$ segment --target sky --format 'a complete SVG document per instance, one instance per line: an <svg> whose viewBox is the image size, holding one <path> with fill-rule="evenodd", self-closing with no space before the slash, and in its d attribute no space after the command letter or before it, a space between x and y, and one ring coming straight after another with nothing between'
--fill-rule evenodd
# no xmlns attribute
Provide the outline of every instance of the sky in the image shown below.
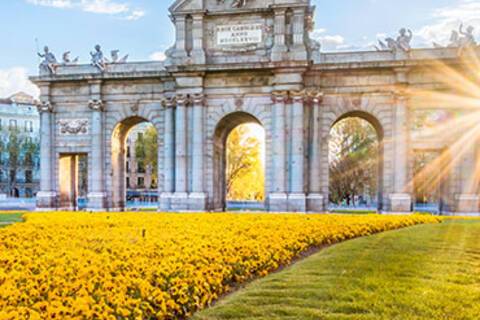
<svg viewBox="0 0 480 320"><path fill-rule="evenodd" d="M6 97L18 91L24 91L33 95L39 94L37 88L28 81L28 76L36 74L39 61L36 52L45 45L49 46L60 61L64 51L71 51L71 58L80 57L80 62L89 62L89 52L99 43L107 55L112 49L120 49L120 55L130 54L130 61L141 61L162 59L164 51L173 43L174 35L173 26L168 16L168 8L174 0L1 0L0 8L0 97ZM310 36L322 42L322 51L371 50L378 39L396 35L399 29L403 27L410 28L414 33L414 47L431 46L433 41L443 44L447 43L451 30L458 29L460 23L474 26L476 36L480 42L480 0L311 0L316 7L315 30Z"/></svg>

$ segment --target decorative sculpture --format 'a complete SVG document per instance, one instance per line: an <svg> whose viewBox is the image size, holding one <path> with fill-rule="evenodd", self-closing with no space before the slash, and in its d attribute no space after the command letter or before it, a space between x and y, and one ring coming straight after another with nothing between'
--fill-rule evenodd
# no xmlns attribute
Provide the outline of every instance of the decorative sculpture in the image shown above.
<svg viewBox="0 0 480 320"><path fill-rule="evenodd" d="M406 52L410 51L411 48L410 43L413 37L413 34L411 30L409 28L408 31L408 36L407 33L407 29L403 28L399 31L399 36L398 36L396 41L397 45L398 48Z"/></svg>
<svg viewBox="0 0 480 320"><path fill-rule="evenodd" d="M105 59L100 45L96 45L95 47L95 51L94 52L90 52L91 57L91 61L92 65L96 67L102 71L102 72L105 71L106 64L105 63Z"/></svg>
<svg viewBox="0 0 480 320"><path fill-rule="evenodd" d="M54 54L53 53L49 51L49 47L45 45L44 49L44 53L43 54L39 52L37 53L40 58L43 58L43 60L40 64L39 67L41 71L45 72L49 72L53 74L55 74L58 63L56 58Z"/></svg>
<svg viewBox="0 0 480 320"><path fill-rule="evenodd" d="M246 6L249 0L233 0L233 2L231 6L233 8L242 8ZM225 0L217 0L217 4L225 4Z"/></svg>
<svg viewBox="0 0 480 320"><path fill-rule="evenodd" d="M119 50L112 50L111 53L111 63L115 64L118 63L126 63L128 59L129 55L128 54L123 57L124 58L119 59Z"/></svg>
<svg viewBox="0 0 480 320"><path fill-rule="evenodd" d="M63 64L66 65L73 65L78 63L79 57L77 57L72 61L70 58L70 51L66 51L62 56Z"/></svg>
<svg viewBox="0 0 480 320"><path fill-rule="evenodd" d="M403 28L399 30L399 34L396 40L390 37L386 38L384 41L378 40L380 47L375 47L379 51L389 51L396 52L398 49L404 52L408 52L412 49L410 44L413 37L413 32L409 29Z"/></svg>
<svg viewBox="0 0 480 320"><path fill-rule="evenodd" d="M87 134L88 132L88 127L89 121L87 120L80 120L76 119L78 120L60 120L57 122L60 127L60 133L63 135L74 135Z"/></svg>

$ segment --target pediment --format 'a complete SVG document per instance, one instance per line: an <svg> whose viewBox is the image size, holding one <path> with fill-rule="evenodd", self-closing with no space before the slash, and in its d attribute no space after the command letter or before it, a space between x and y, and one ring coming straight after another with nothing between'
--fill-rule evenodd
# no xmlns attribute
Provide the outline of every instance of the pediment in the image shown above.
<svg viewBox="0 0 480 320"><path fill-rule="evenodd" d="M179 13L185 13L199 11L204 11L217 12L241 10L243 11L251 9L253 10L258 9L264 9L273 6L279 5L284 6L290 4L304 4L308 2L308 0L176 0L169 9L172 14Z"/></svg>

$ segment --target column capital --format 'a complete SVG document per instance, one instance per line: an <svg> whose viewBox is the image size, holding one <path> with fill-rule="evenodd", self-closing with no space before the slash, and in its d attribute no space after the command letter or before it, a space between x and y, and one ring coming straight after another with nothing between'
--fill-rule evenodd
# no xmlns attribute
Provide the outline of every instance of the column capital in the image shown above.
<svg viewBox="0 0 480 320"><path fill-rule="evenodd" d="M105 106L102 100L98 100L94 99L89 101L88 106L92 111L96 111L101 112L105 111Z"/></svg>
<svg viewBox="0 0 480 320"><path fill-rule="evenodd" d="M395 100L399 102L406 102L410 99L411 95L411 93L409 89L405 87L401 87L403 88L397 88L396 90L392 91L392 94Z"/></svg>
<svg viewBox="0 0 480 320"><path fill-rule="evenodd" d="M194 106L203 106L205 102L205 95L202 93L196 93L198 94L193 94L193 96L191 96L191 100Z"/></svg>
<svg viewBox="0 0 480 320"><path fill-rule="evenodd" d="M294 103L303 102L307 96L305 90L301 90L299 91L290 91L290 96Z"/></svg>
<svg viewBox="0 0 480 320"><path fill-rule="evenodd" d="M161 100L161 105L165 108L174 108L176 104L176 97L174 96L170 97L165 97L165 98Z"/></svg>
<svg viewBox="0 0 480 320"><path fill-rule="evenodd" d="M189 95L181 94L177 94L175 98L177 108L178 107L185 107L189 104L190 100L190 99Z"/></svg>
<svg viewBox="0 0 480 320"><path fill-rule="evenodd" d="M52 113L53 111L53 106L51 102L49 101L38 101L36 105L39 113Z"/></svg>
<svg viewBox="0 0 480 320"><path fill-rule="evenodd" d="M272 94L272 101L275 103L285 103L288 99L288 91L273 91Z"/></svg>
<svg viewBox="0 0 480 320"><path fill-rule="evenodd" d="M315 106L319 104L323 101L324 95L324 93L320 91L311 91L307 93L307 94L309 98Z"/></svg>

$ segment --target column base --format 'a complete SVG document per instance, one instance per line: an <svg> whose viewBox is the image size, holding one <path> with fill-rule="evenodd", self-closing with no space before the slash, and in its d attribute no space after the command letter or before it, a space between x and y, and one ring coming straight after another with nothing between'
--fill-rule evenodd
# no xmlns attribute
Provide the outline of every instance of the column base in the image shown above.
<svg viewBox="0 0 480 320"><path fill-rule="evenodd" d="M207 199L207 195L204 193L190 193L188 197L188 209L192 211L199 211L203 212L206 211Z"/></svg>
<svg viewBox="0 0 480 320"><path fill-rule="evenodd" d="M478 213L480 208L479 209L480 203L480 196L472 194L461 194L456 196L457 202L457 213L466 213L464 214Z"/></svg>
<svg viewBox="0 0 480 320"><path fill-rule="evenodd" d="M305 213L306 211L306 195L301 193L295 194L297 193L293 193L288 195L288 211L291 212L300 212Z"/></svg>
<svg viewBox="0 0 480 320"><path fill-rule="evenodd" d="M107 208L106 194L104 193L94 193L92 192L87 195L88 200L87 209L89 211L105 211Z"/></svg>
<svg viewBox="0 0 480 320"><path fill-rule="evenodd" d="M171 201L173 197L173 193L164 192L160 194L159 201L159 206L158 211L161 212L167 212L171 211Z"/></svg>
<svg viewBox="0 0 480 320"><path fill-rule="evenodd" d="M324 201L325 197L321 194L309 194L307 197L307 210L310 212L323 213L325 212L325 208Z"/></svg>
<svg viewBox="0 0 480 320"><path fill-rule="evenodd" d="M36 200L36 207L37 211L56 211L57 209L57 196L56 192L47 192L41 191L37 193Z"/></svg>
<svg viewBox="0 0 480 320"><path fill-rule="evenodd" d="M288 198L286 193L272 193L268 195L268 210L271 212L284 212L288 211Z"/></svg>
<svg viewBox="0 0 480 320"><path fill-rule="evenodd" d="M189 207L188 197L188 193L174 193L171 198L171 211L179 211L183 212L188 211Z"/></svg>
<svg viewBox="0 0 480 320"><path fill-rule="evenodd" d="M412 200L410 195L408 194L403 194L399 193L397 194L391 194L390 197L391 206L390 211L393 213L404 213L411 212L412 210Z"/></svg>

